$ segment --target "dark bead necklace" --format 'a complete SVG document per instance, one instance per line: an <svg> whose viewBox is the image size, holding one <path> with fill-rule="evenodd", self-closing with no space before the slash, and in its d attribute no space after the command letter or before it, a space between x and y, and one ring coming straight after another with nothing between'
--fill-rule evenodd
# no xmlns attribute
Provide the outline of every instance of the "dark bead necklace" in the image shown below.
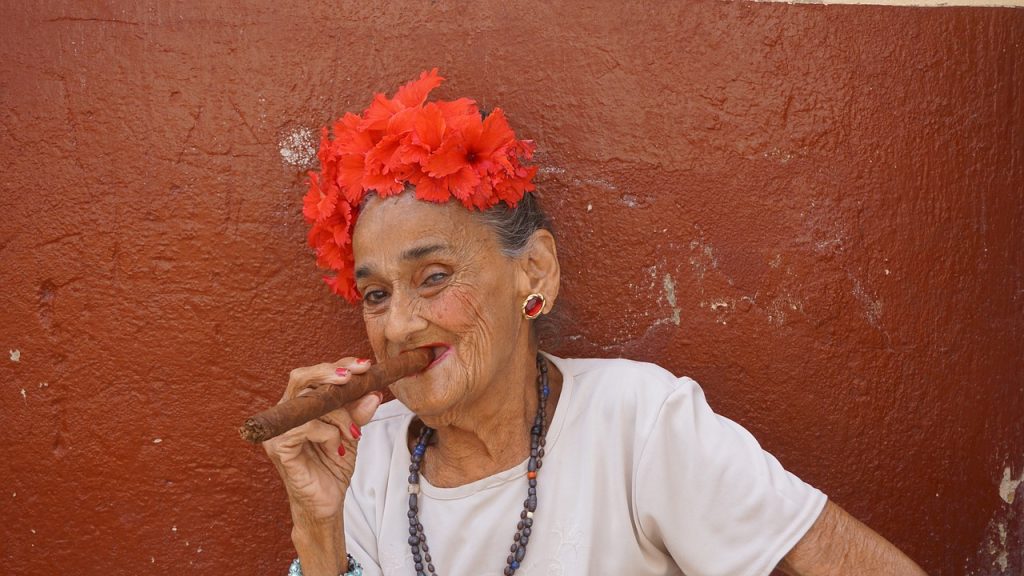
<svg viewBox="0 0 1024 576"><path fill-rule="evenodd" d="M537 503L537 474L542 465L546 433L546 403L550 392L547 375L548 369L546 359L538 353L537 360L537 379L539 398L538 410L531 431L531 446L527 472L528 484L528 491L506 563L504 574L508 576L515 574L523 561L532 530L533 518ZM420 465L427 446L435 430L425 426L413 450L410 467L409 486L409 540L417 576L437 576L427 544L423 526L419 519L418 497L419 493Z"/></svg>

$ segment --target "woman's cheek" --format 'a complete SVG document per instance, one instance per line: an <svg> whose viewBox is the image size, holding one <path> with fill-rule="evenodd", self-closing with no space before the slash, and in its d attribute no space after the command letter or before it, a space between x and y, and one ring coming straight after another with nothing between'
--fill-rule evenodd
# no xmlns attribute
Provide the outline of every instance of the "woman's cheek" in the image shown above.
<svg viewBox="0 0 1024 576"><path fill-rule="evenodd" d="M485 372L494 351L493 322L487 313L487 299L480 300L478 291L459 289L449 289L436 300L438 317L444 318L443 329L455 337L453 344L456 349L460 372L466 386L481 379Z"/></svg>
<svg viewBox="0 0 1024 576"><path fill-rule="evenodd" d="M384 322L380 316L369 316L364 314L363 320L369 342L373 351L378 358L385 357L386 348L386 344L384 336Z"/></svg>
<svg viewBox="0 0 1024 576"><path fill-rule="evenodd" d="M462 335L487 322L482 312L482 308L475 294L461 286L449 288L431 300L429 305L434 322L442 329L457 334Z"/></svg>

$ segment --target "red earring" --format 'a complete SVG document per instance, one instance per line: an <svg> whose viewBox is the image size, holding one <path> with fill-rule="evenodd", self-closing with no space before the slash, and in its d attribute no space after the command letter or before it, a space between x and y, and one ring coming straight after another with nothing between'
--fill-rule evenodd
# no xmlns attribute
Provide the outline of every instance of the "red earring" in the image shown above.
<svg viewBox="0 0 1024 576"><path fill-rule="evenodd" d="M523 316L527 319L532 320L540 316L546 304L546 299L541 293L531 293L524 301L522 307Z"/></svg>

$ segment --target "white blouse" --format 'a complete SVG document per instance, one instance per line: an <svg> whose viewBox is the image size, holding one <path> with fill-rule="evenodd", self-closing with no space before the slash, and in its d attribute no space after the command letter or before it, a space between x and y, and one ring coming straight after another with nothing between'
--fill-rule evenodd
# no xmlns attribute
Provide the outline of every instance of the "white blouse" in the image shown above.
<svg viewBox="0 0 1024 576"><path fill-rule="evenodd" d="M563 389L547 435L547 447L537 484L538 501L532 532L518 576L620 574L634 576L767 576L817 519L827 501L825 495L785 470L744 428L712 411L696 381L676 377L656 365L620 359L562 359L547 355L563 375ZM407 517L410 454L405 441L413 414L396 400L383 406L362 432L356 470L345 504L345 527L348 550L362 565L366 576L414 576ZM419 514L438 576L502 576L527 490L527 461L514 468L457 488L437 488L420 478Z"/></svg>

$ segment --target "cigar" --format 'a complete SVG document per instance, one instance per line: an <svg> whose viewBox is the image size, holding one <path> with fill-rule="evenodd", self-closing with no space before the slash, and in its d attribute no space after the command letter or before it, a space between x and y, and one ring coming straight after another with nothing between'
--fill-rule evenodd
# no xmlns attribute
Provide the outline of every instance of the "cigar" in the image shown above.
<svg viewBox="0 0 1024 576"><path fill-rule="evenodd" d="M341 385L327 385L319 387L312 392L281 403L246 420L239 430L241 437L250 443L260 443L330 412L375 391L386 392L388 386L396 381L424 370L434 359L433 351L429 348L419 348L401 354L382 363L373 366L365 373L352 375L348 383Z"/></svg>

